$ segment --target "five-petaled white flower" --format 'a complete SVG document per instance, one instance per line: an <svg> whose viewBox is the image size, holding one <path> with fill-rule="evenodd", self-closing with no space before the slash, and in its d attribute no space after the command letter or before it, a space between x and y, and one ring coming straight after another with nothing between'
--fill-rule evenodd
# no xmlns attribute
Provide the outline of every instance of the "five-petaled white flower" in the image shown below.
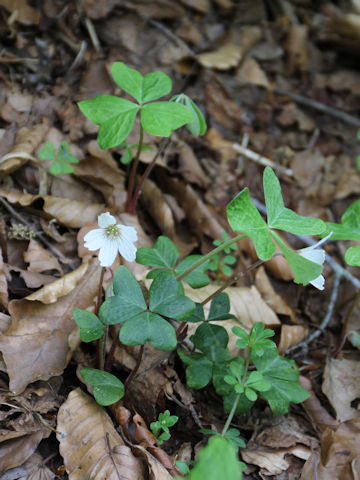
<svg viewBox="0 0 360 480"><path fill-rule="evenodd" d="M297 251L297 253L308 260L323 266L325 259L325 250L316 248L318 247L326 242L331 236L333 232L329 232L331 233L325 237L321 240L315 244L311 246ZM320 275L308 283L310 283L319 290L323 290L325 281L323 275Z"/></svg>
<svg viewBox="0 0 360 480"><path fill-rule="evenodd" d="M92 251L100 249L99 256L100 265L104 267L108 267L112 265L116 257L118 252L128 261L134 261L136 256L137 249L134 245L138 238L135 228L123 225L116 224L116 219L108 212L98 215L98 224L100 228L92 230L85 235L84 240L84 246L88 249Z"/></svg>

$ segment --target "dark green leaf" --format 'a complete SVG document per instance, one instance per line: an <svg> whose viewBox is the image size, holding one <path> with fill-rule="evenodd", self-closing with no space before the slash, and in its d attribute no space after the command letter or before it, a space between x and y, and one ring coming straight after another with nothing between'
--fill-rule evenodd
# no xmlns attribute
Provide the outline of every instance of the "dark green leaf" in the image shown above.
<svg viewBox="0 0 360 480"><path fill-rule="evenodd" d="M186 318L186 322L189 323L205 322L204 310L202 304L198 303L195 303L195 309L193 313L190 316Z"/></svg>
<svg viewBox="0 0 360 480"><path fill-rule="evenodd" d="M210 280L205 272L209 267L209 261L206 261L182 279L187 283L193 288L200 288L209 284ZM186 257L176 266L175 271L176 275L179 275L187 269L189 268L203 256L201 255L191 255Z"/></svg>
<svg viewBox="0 0 360 480"><path fill-rule="evenodd" d="M197 348L202 351L208 353L216 352L216 350L220 347L224 350L227 346L229 338L226 329L221 326L208 323L202 323L197 329L195 333L191 338L192 341Z"/></svg>
<svg viewBox="0 0 360 480"><path fill-rule="evenodd" d="M120 340L123 344L132 346L139 345L143 345L148 342L157 349L166 351L174 349L177 344L176 332L172 325L161 317L151 312L144 312L125 322L121 328L120 333Z"/></svg>
<svg viewBox="0 0 360 480"><path fill-rule="evenodd" d="M146 247L142 247L137 250L136 258L136 262L145 265L159 267L165 267L171 269L173 268L179 256L179 252L175 244L168 237L164 236L159 236L153 247L153 248Z"/></svg>
<svg viewBox="0 0 360 480"><path fill-rule="evenodd" d="M83 342L90 342L94 340L98 339L102 337L104 333L104 326L95 314L85 310L77 309L73 309L73 315L74 319L80 329L80 337Z"/></svg>
<svg viewBox="0 0 360 480"><path fill-rule="evenodd" d="M81 376L88 384L92 386L95 399L97 403L103 406L107 406L117 402L124 396L124 385L117 377L107 372L100 370L88 368L84 368L80 370Z"/></svg>
<svg viewBox="0 0 360 480"><path fill-rule="evenodd" d="M149 291L149 303L151 311L176 320L185 320L195 309L195 303L183 294L183 289L180 283L176 281L174 274L169 271L162 271L155 279L151 285Z"/></svg>
<svg viewBox="0 0 360 480"><path fill-rule="evenodd" d="M345 260L348 265L355 266L360 266L360 244L356 246L350 247L346 252L345 256Z"/></svg>
<svg viewBox="0 0 360 480"><path fill-rule="evenodd" d="M228 294L224 292L222 292L215 296L211 302L210 309L208 317L208 321L226 320L231 318L236 319L236 317L229 313L230 307L230 302Z"/></svg>

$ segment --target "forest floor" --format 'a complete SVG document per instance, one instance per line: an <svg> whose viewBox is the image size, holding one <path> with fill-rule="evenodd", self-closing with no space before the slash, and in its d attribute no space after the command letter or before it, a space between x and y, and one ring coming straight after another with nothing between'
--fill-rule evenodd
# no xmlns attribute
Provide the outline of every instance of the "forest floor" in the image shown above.
<svg viewBox="0 0 360 480"><path fill-rule="evenodd" d="M83 367L95 367L95 347L81 342L72 313L74 308L90 309L96 302L101 268L96 257L84 247L84 235L95 226L98 215L107 211L138 231L137 247L152 246L160 234L169 237L177 245L181 258L190 254L206 254L223 234L234 235L226 219L226 205L246 186L259 209L264 213L263 170L269 164L280 179L285 205L300 214L336 223L360 194L360 174L357 166L360 95L359 47L360 39L360 1L262 0L75 0L0 0L0 333L0 480L47 478L86 478L169 479L175 459L189 463L207 440L200 428L221 430L226 419L221 400L211 385L199 391L186 386L185 369L175 352L168 355L146 346L144 359L122 404L107 411L93 402L78 371ZM297 361L302 384L312 395L302 404L291 406L288 414L275 416L261 399L248 414L235 417L231 425L239 430L247 446L239 451L245 465L244 479L309 480L360 479L360 360L358 348L349 341L349 332L360 332L358 297L360 270L344 263L345 242L326 244L330 261L324 264L325 290L295 284L286 261L280 255L255 270L248 269L258 258L250 241L240 241L235 256L234 272L249 271L229 288L231 311L248 330L258 320L273 329L280 354ZM98 128L83 115L76 103L100 95L122 94L110 75L113 62L122 62L144 74L162 70L173 80L172 94L188 94L206 116L207 132L196 138L183 127L175 132L143 188L134 216L125 212L126 189L130 168L119 161L124 151L118 147L103 151L96 142ZM62 141L69 142L71 154L78 158L73 174L50 175L49 164L37 157L47 140L58 148ZM169 440L155 450L149 426L164 409L179 417ZM112 372L124 381L136 364L139 347L116 347ZM92 471L117 441L126 447L117 460L128 473L118 475L111 466L104 478ZM145 134L145 143L153 148L141 153L139 171L143 172L160 146L160 138ZM187 294L201 303L218 281L212 272L212 285ZM124 262L139 280L145 280L147 266ZM305 248L304 238L283 236L294 249ZM103 288L109 285L119 260L104 275ZM56 421L60 409L62 426L70 425L66 440ZM128 138L129 145L138 143L139 125ZM191 323L183 342L195 332ZM225 320L230 336L234 320ZM86 445L97 446L93 458ZM339 274L333 264L343 266ZM219 282L228 278L221 272ZM119 333L111 328L110 337Z"/></svg>

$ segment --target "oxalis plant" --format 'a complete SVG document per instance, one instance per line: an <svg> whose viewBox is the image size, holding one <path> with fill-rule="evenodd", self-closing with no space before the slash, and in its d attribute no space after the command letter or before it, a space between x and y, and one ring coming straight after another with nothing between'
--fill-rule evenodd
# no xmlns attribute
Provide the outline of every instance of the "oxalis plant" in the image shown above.
<svg viewBox="0 0 360 480"><path fill-rule="evenodd" d="M85 247L92 251L99 251L98 256L102 269L98 299L94 313L76 308L73 312L83 342L97 341L98 368L83 368L80 375L92 388L95 399L101 405L109 405L120 400L139 369L146 342L159 350L176 352L184 364L188 386L197 390L211 385L223 400L224 410L229 413L221 433L206 430L210 437L208 445L201 451L197 465L190 471L182 470L189 480L208 478L241 479L241 465L235 452L245 444L236 429L229 428L234 416L248 412L259 398L268 403L274 414L286 414L291 402L300 403L310 395L298 382L299 372L295 362L279 355L275 343L270 339L275 333L260 322L254 324L249 333L240 325L233 328L240 354L233 359L228 348L229 337L225 328L213 322L236 319L230 312L230 301L225 289L246 272L234 272L218 290L198 304L184 292L184 282L194 289L203 287L211 282L207 272L234 263L222 261L222 252L229 254L239 240L248 236L252 241L259 259L248 270L268 261L276 254L285 256L294 275L294 282L303 285L311 284L321 290L325 287L322 269L326 253L319 248L335 231L334 225L325 223L319 219L304 217L285 207L279 182L271 167L264 170L263 180L265 200L268 214L265 221L252 201L246 187L227 205L226 214L229 225L236 235L232 239L225 236L217 242L214 249L206 255L191 255L181 260L177 247L168 237L159 236L153 247L136 248L137 232L133 227L118 224L109 211L98 216L98 228L84 235ZM140 154L143 148L143 131L168 138L174 129L185 125L195 134L203 134L206 129L205 121L197 106L186 96L181 94L168 101L154 101L170 92L172 83L168 76L160 72L153 72L145 76L121 63L114 63L112 70L114 80L121 88L135 99L136 103L122 98L104 95L78 103L85 116L99 125L98 143L103 148L125 145L125 153L132 163L128 186L127 209L133 212L144 180L150 172L148 167L138 185L134 189L134 181ZM112 285L103 301L101 288L105 268L112 265L118 253L126 259L149 267L150 287L146 290L126 266L116 268ZM136 366L123 384L116 376L110 373L115 347L120 344L140 347ZM317 235L324 238L313 246L296 251L287 245L279 231L300 235ZM124 144L139 113L140 117L139 143L135 146ZM195 334L190 338L191 347L182 343L183 334L189 322L198 324ZM120 333L106 349L107 333L110 325L121 325ZM158 153L150 164L155 164ZM226 269L225 274L233 273Z"/></svg>

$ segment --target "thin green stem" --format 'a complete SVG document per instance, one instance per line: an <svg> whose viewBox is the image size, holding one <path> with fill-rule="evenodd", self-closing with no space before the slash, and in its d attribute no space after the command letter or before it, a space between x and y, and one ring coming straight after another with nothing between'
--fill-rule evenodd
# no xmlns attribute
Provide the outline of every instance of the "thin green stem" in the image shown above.
<svg viewBox="0 0 360 480"><path fill-rule="evenodd" d="M149 176L152 170L153 169L158 158L168 147L170 143L171 139L167 139L159 149L150 163L145 170L138 184L135 189L133 197L131 201L131 204L129 209L130 213L135 213L137 201L146 180Z"/></svg>
<svg viewBox="0 0 360 480"><path fill-rule="evenodd" d="M236 397L229 415L225 424L222 431L221 436L223 436L224 437L228 429L235 414L236 410L241 394L240 392Z"/></svg>
<svg viewBox="0 0 360 480"><path fill-rule="evenodd" d="M132 166L129 179L125 209L126 212L130 212L131 207L133 190L134 186L135 179L137 167L139 162L140 154L142 149L144 133L144 129L140 123L139 141L137 151L134 159L132 163Z"/></svg>
<svg viewBox="0 0 360 480"><path fill-rule="evenodd" d="M201 257L198 261L194 262L191 266L178 275L177 274L176 280L179 281L181 280L201 265L218 253L222 251L226 248L240 240L246 237L246 235L240 234L217 247L211 251L207 254Z"/></svg>
<svg viewBox="0 0 360 480"><path fill-rule="evenodd" d="M243 393L239 393L236 397L233 404L232 408L225 424L222 431L221 436L223 436L224 437L228 429L235 414L238 403L242 394ZM246 378L250 362L250 353L249 348L247 352L247 357L245 363L244 373L242 379L242 384L245 385Z"/></svg>

